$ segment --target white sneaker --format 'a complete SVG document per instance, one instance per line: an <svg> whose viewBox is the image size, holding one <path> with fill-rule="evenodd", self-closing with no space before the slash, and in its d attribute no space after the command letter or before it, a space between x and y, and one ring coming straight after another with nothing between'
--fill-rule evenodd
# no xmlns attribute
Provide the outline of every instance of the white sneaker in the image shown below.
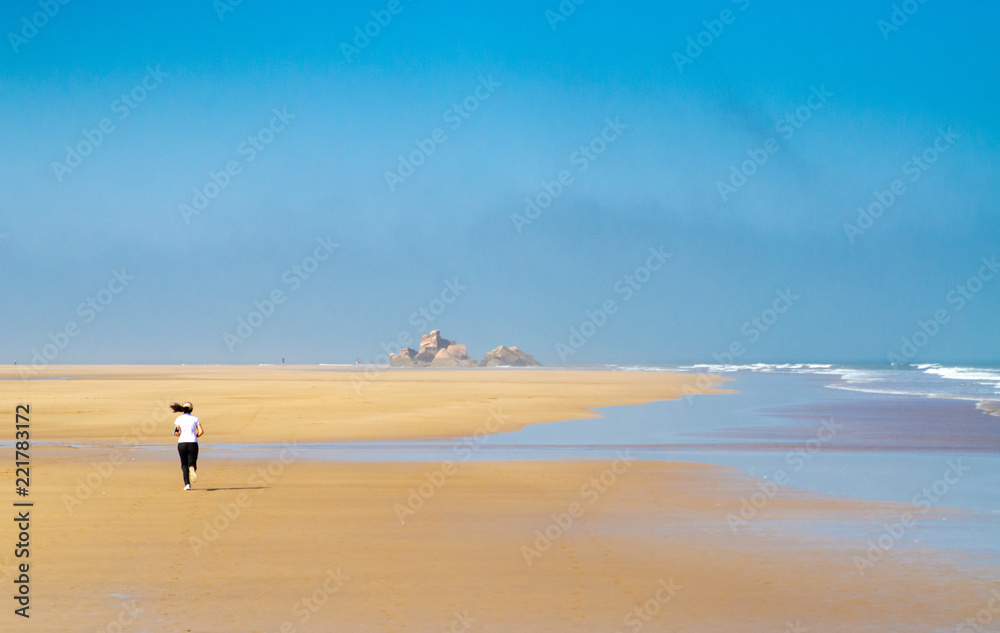
<svg viewBox="0 0 1000 633"><path fill-rule="evenodd" d="M191 490L191 488L190 484L186 484L188 485L185 485L184 490Z"/></svg>
<svg viewBox="0 0 1000 633"><path fill-rule="evenodd" d="M189 467L189 479L192 483L196 483L197 479L197 475L195 470L194 467Z"/></svg>

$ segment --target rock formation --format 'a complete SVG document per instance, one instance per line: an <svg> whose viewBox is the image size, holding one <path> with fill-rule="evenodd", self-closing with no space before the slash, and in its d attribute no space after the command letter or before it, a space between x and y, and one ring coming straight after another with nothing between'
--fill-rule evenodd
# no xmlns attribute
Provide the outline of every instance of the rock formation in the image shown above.
<svg viewBox="0 0 1000 633"><path fill-rule="evenodd" d="M434 359L438 352L450 346L455 344L455 342L443 338L440 334L440 330L435 330L427 334L422 335L420 343L419 351L414 360L417 364L430 364Z"/></svg>
<svg viewBox="0 0 1000 633"><path fill-rule="evenodd" d="M476 366L487 367L509 366L514 367L541 366L531 355L523 352L516 347L500 346L488 353L481 363L468 356L466 346L451 341L442 337L438 329L422 336L419 351L408 347L401 349L399 353L390 355L390 367L472 367Z"/></svg>
<svg viewBox="0 0 1000 633"><path fill-rule="evenodd" d="M408 348L401 349L399 354L390 354L390 366L398 367L417 366L448 367L469 367L478 365L477 361L468 356L466 346L457 344L442 337L439 330L434 330L428 334L424 334L421 338L419 351Z"/></svg>
<svg viewBox="0 0 1000 633"><path fill-rule="evenodd" d="M415 366L415 358L417 355L417 351L408 347L407 348L401 349L399 354L390 354L390 366L397 367L408 367Z"/></svg>
<svg viewBox="0 0 1000 633"><path fill-rule="evenodd" d="M468 356L465 345L452 344L439 350L430 363L431 366L438 367L460 367L477 366L476 360Z"/></svg>
<svg viewBox="0 0 1000 633"><path fill-rule="evenodd" d="M486 354L484 358L478 365L482 367L507 366L517 367L534 366L542 366L531 355L521 351L516 347L499 346Z"/></svg>

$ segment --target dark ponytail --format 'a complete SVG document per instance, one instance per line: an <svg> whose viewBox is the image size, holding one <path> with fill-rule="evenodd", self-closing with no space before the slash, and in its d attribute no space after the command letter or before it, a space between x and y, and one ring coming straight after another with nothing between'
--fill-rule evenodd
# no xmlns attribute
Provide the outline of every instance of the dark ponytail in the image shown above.
<svg viewBox="0 0 1000 633"><path fill-rule="evenodd" d="M182 404L174 403L170 406L172 410L177 413L182 413L189 414L193 411L193 407L188 403Z"/></svg>

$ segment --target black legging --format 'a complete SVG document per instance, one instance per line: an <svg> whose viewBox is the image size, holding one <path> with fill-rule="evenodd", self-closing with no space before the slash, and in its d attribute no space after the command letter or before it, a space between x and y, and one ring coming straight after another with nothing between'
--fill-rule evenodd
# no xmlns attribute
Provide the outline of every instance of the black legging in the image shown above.
<svg viewBox="0 0 1000 633"><path fill-rule="evenodd" d="M177 446L183 473L183 477L185 485L190 485L189 476L189 466L197 470L198 442L180 442Z"/></svg>

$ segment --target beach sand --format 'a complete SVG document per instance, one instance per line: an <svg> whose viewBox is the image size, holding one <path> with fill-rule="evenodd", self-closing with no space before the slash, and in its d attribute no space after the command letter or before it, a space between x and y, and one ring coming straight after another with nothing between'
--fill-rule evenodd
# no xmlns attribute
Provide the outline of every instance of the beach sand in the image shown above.
<svg viewBox="0 0 1000 633"><path fill-rule="evenodd" d="M169 402L192 401L212 443L272 443L467 437L493 426L490 419L503 418L499 432L515 431L530 424L597 416L591 408L676 399L685 393L713 393L724 378L654 372L519 370L408 370L390 369L362 371L283 367L157 366L71 366L42 368L31 381L3 381L5 399L29 402L42 415L35 439L65 442L116 442L120 440L161 443L161 435L173 431ZM20 369L0 366L0 378L18 378ZM69 380L55 380L61 377L80 377Z"/></svg>
<svg viewBox="0 0 1000 633"><path fill-rule="evenodd" d="M891 523L913 507L831 498L783 489L734 534L726 518L759 490L755 481L734 470L715 466L630 460L426 463L324 463L287 448L262 459L223 458L210 449L218 434L237 442L241 427L258 442L281 439L252 423L223 421L225 409L244 398L240 411L275 424L285 410L299 439L444 437L452 428L466 434L482 425L488 407L501 406L517 426L538 420L580 417L587 407L658 399L691 379L656 373L554 372L385 372L352 404L367 421L341 425L352 389L350 372L290 372L269 368L149 368L130 380L120 367L94 380L17 383L32 404L32 428L47 439L112 438L145 417L156 398L191 399L205 416L207 431L195 491L184 492L169 430L144 439L165 449L41 446L33 451L31 566L33 598L30 628L6 612L0 619L24 630L55 631L706 631L949 631L984 607L997 588L996 570L946 551L889 551L860 575L854 561L865 543L794 528L820 523L860 535L859 527ZM406 401L405 393L418 401L423 413L398 416ZM0 554L0 574L8 584L14 558ZM419 419L436 420L428 433L417 432ZM947 519L949 511L941 508L924 520ZM13 482L11 469L0 463L3 480Z"/></svg>

